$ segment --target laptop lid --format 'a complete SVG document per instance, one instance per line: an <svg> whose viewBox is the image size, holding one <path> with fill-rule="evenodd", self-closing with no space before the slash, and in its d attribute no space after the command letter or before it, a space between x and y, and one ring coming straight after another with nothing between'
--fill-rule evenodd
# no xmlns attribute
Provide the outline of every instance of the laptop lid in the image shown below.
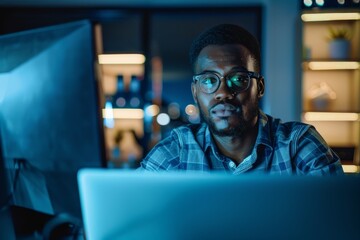
<svg viewBox="0 0 360 240"><path fill-rule="evenodd" d="M259 175L250 175L234 176L218 174L181 173L177 172L157 173L143 173L130 171L103 169L84 169L79 172L78 177L82 210L86 235L87 239L227 239L355 239L360 237L360 178L348 176L338 177L299 177Z"/></svg>

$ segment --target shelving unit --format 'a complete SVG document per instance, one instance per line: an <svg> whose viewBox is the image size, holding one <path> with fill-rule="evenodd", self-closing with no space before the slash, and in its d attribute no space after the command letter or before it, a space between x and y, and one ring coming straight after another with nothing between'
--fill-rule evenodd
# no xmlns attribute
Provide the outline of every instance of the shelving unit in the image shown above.
<svg viewBox="0 0 360 240"><path fill-rule="evenodd" d="M341 158L344 170L354 172L360 172L360 57L360 12L343 10L324 11L316 10L302 12L303 55L302 68L302 120L312 125L314 125L327 142L338 154ZM351 31L350 49L348 57L339 59L330 58L328 34L330 28L336 29L345 28Z"/></svg>
<svg viewBox="0 0 360 240"><path fill-rule="evenodd" d="M138 81L138 84L143 84L140 80L144 74L144 63L135 61L134 57L140 54L102 54L98 56L100 65L99 68L101 83L101 87L106 103L109 103L111 107L104 103L104 107L102 111L104 122L105 130L104 134L106 147L108 156L108 167L126 167L124 166L133 167L142 157L142 147L137 143L136 138L142 138L144 135L144 122L143 99L131 95L132 89L131 84L133 80ZM121 92L119 92L119 76L121 76ZM135 106L131 101L135 99L137 100ZM134 75L137 79L133 79ZM119 106L117 101L120 101ZM130 160L135 162L129 162Z"/></svg>

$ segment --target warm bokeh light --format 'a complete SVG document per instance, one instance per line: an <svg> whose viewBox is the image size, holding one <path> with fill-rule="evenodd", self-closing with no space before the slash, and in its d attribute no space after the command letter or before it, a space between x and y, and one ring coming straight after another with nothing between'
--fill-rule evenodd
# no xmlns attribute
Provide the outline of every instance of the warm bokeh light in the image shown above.
<svg viewBox="0 0 360 240"><path fill-rule="evenodd" d="M186 106L185 111L188 116L187 117L190 123L198 123L200 122L200 118L198 110L196 106L192 104L190 104Z"/></svg>
<svg viewBox="0 0 360 240"><path fill-rule="evenodd" d="M198 114L197 113L197 109L195 105L191 104L190 104L186 106L185 110L186 114L191 116L192 115Z"/></svg>
<svg viewBox="0 0 360 240"><path fill-rule="evenodd" d="M152 105L150 105L145 108L145 112L146 116L148 116L152 117L157 115L160 111L160 110L159 106L158 106L154 104Z"/></svg>
<svg viewBox="0 0 360 240"><path fill-rule="evenodd" d="M358 13L352 12L354 13L348 12L350 13L305 13L301 15L301 19L305 22L318 21L325 21L344 20L359 20L360 18L360 13Z"/></svg>
<svg viewBox="0 0 360 240"><path fill-rule="evenodd" d="M360 114L356 113L350 113L332 112L308 112L304 114L304 119L307 121L360 121Z"/></svg>
<svg viewBox="0 0 360 240"><path fill-rule="evenodd" d="M122 108L120 109L112 109L112 111L106 110L108 109L103 109L102 113L104 118L108 118L112 115L114 119L143 119L144 117L144 111L141 109L134 109L126 108Z"/></svg>
<svg viewBox="0 0 360 240"><path fill-rule="evenodd" d="M360 166L354 165L342 165L343 171L346 173L360 173Z"/></svg>
<svg viewBox="0 0 360 240"><path fill-rule="evenodd" d="M141 54L99 54L98 57L99 64L143 64L145 61L145 56Z"/></svg>
<svg viewBox="0 0 360 240"><path fill-rule="evenodd" d="M308 68L311 70L355 70L360 68L360 64L359 62L351 61L327 61L321 62L323 61L318 61L316 62L311 62L307 63Z"/></svg>

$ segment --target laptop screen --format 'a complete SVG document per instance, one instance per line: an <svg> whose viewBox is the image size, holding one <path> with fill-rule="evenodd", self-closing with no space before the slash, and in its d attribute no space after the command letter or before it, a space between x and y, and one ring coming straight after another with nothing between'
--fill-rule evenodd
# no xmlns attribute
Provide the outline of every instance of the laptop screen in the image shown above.
<svg viewBox="0 0 360 240"><path fill-rule="evenodd" d="M89 170L80 170L78 177L82 208L86 234L88 239L270 239L353 239L360 236L359 228L360 220L360 178L347 176L339 177L300 177L257 175L234 176L219 174L180 173L176 172L164 173L142 173L130 171L97 169Z"/></svg>

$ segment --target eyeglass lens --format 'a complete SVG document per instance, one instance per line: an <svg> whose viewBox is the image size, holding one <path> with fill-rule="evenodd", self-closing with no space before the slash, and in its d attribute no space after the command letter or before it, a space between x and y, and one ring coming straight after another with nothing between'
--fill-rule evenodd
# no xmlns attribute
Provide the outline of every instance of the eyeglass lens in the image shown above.
<svg viewBox="0 0 360 240"><path fill-rule="evenodd" d="M238 92L246 90L248 88L250 80L250 76L246 73L242 72L236 72L231 74L230 74L225 77L225 81L227 86L234 91ZM205 92L206 93L211 93L215 92L218 88L220 84L221 80L220 77L213 73L206 73L202 75L199 75L198 79L201 90Z"/></svg>

